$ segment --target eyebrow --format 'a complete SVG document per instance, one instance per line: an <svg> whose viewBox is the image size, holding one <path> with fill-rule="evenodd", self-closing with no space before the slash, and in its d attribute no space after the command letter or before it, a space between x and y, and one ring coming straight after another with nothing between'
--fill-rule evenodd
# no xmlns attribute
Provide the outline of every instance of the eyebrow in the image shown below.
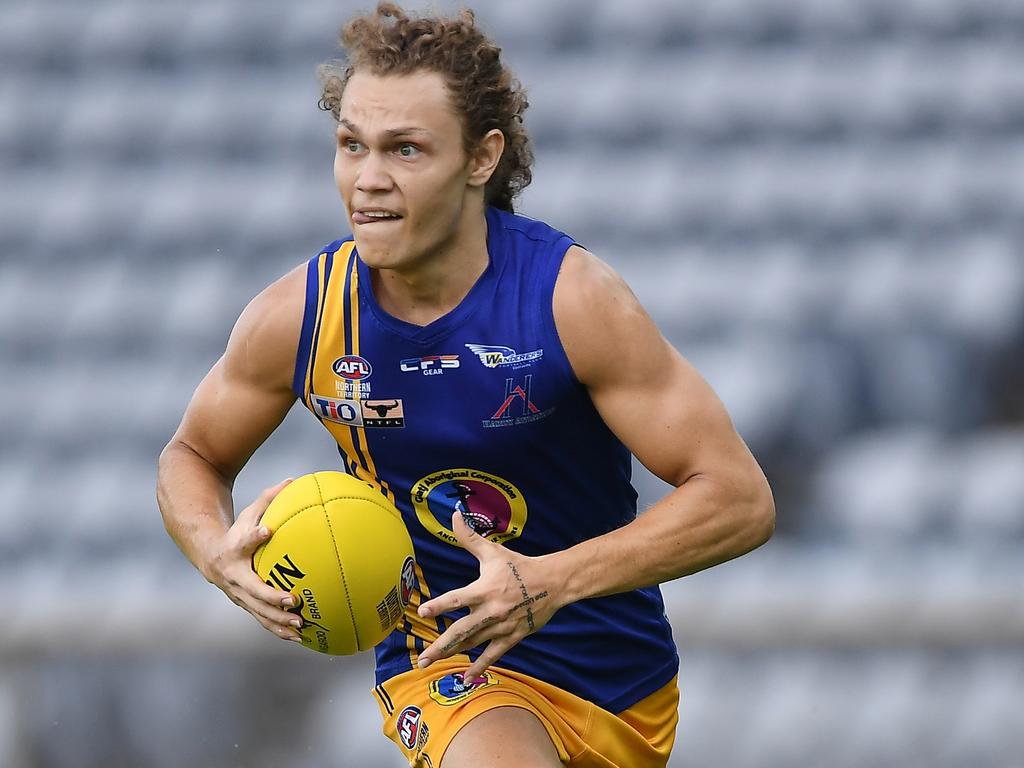
<svg viewBox="0 0 1024 768"><path fill-rule="evenodd" d="M420 134L425 135L430 135L430 132L425 129L413 126L409 126L384 130L381 135L387 139L393 139L400 136ZM339 118L339 125L344 127L353 133L357 134L361 133L360 128L346 118Z"/></svg>

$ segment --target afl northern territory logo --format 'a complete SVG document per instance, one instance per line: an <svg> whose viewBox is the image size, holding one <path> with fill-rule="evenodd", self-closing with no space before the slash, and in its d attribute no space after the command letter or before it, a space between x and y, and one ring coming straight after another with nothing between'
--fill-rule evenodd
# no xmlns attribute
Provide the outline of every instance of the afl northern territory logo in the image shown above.
<svg viewBox="0 0 1024 768"><path fill-rule="evenodd" d="M478 534L498 543L521 536L527 517L527 505L520 491L507 480L482 471L468 468L457 468L437 472L423 478L414 484L412 490L412 502L420 523L436 537L459 547L452 529L452 515L459 512Z"/></svg>
<svg viewBox="0 0 1024 768"><path fill-rule="evenodd" d="M337 376L347 381L360 381L369 378L372 373L372 366L365 358L355 355L349 355L339 358L334 361L332 365L332 369Z"/></svg>

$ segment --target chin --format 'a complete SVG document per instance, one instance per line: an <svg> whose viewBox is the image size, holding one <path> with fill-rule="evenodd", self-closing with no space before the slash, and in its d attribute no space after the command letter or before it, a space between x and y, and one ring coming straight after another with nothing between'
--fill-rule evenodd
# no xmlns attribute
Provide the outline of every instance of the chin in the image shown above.
<svg viewBox="0 0 1024 768"><path fill-rule="evenodd" d="M355 236L354 241L360 258L368 267L376 269L390 269L400 266L403 261L401 255L393 246L368 239Z"/></svg>

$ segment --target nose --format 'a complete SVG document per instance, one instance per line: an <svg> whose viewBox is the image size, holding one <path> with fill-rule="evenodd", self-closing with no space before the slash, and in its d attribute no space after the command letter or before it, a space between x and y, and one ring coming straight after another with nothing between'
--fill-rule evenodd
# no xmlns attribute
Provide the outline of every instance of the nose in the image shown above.
<svg viewBox="0 0 1024 768"><path fill-rule="evenodd" d="M359 166L356 182L356 187L359 191L367 193L372 192L385 192L390 190L393 184L393 180L388 173L385 165L384 158L376 151L368 151Z"/></svg>

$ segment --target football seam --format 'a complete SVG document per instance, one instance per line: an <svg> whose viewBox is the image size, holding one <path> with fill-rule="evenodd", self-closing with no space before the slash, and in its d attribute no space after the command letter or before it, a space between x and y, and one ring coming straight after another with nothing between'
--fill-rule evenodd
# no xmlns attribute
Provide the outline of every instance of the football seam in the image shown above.
<svg viewBox="0 0 1024 768"><path fill-rule="evenodd" d="M317 486L321 499L321 504L316 506L320 506L324 508L325 512L324 518L329 532L331 536L334 549L344 590L347 605L355 639L357 651L363 651L362 646L359 636L359 632L345 575L345 570L338 549L337 540L333 531L329 516L326 512L326 505L329 501L324 499L318 479L314 473L313 478ZM341 497L338 499L331 499L330 501L340 500L340 498L354 498L352 497Z"/></svg>
<svg viewBox="0 0 1024 768"><path fill-rule="evenodd" d="M289 516L280 522L272 533L279 531L301 513L311 509L324 508L326 513L325 505L330 502L348 500L356 500L365 501L389 512L394 512L391 508L379 503L375 500L360 496L351 495L353 496L340 496L324 499L318 504L313 504L293 510ZM257 568L262 560L262 552L259 560L256 560L254 555L253 561L254 569ZM400 510L398 514L399 519L403 521Z"/></svg>
<svg viewBox="0 0 1024 768"><path fill-rule="evenodd" d="M273 534L280 530L301 513L311 509L322 508L326 511L325 505L330 502L348 500L358 500L370 503L390 513L398 512L398 518L404 523L401 512L397 507L393 507L382 504L375 500L362 496L351 495L337 496L324 500L321 494L321 503L308 505L294 510L274 528ZM259 550L260 556L257 560L255 552L252 561L254 571L258 568L262 560L263 553L266 549ZM314 479L320 491L319 482Z"/></svg>

